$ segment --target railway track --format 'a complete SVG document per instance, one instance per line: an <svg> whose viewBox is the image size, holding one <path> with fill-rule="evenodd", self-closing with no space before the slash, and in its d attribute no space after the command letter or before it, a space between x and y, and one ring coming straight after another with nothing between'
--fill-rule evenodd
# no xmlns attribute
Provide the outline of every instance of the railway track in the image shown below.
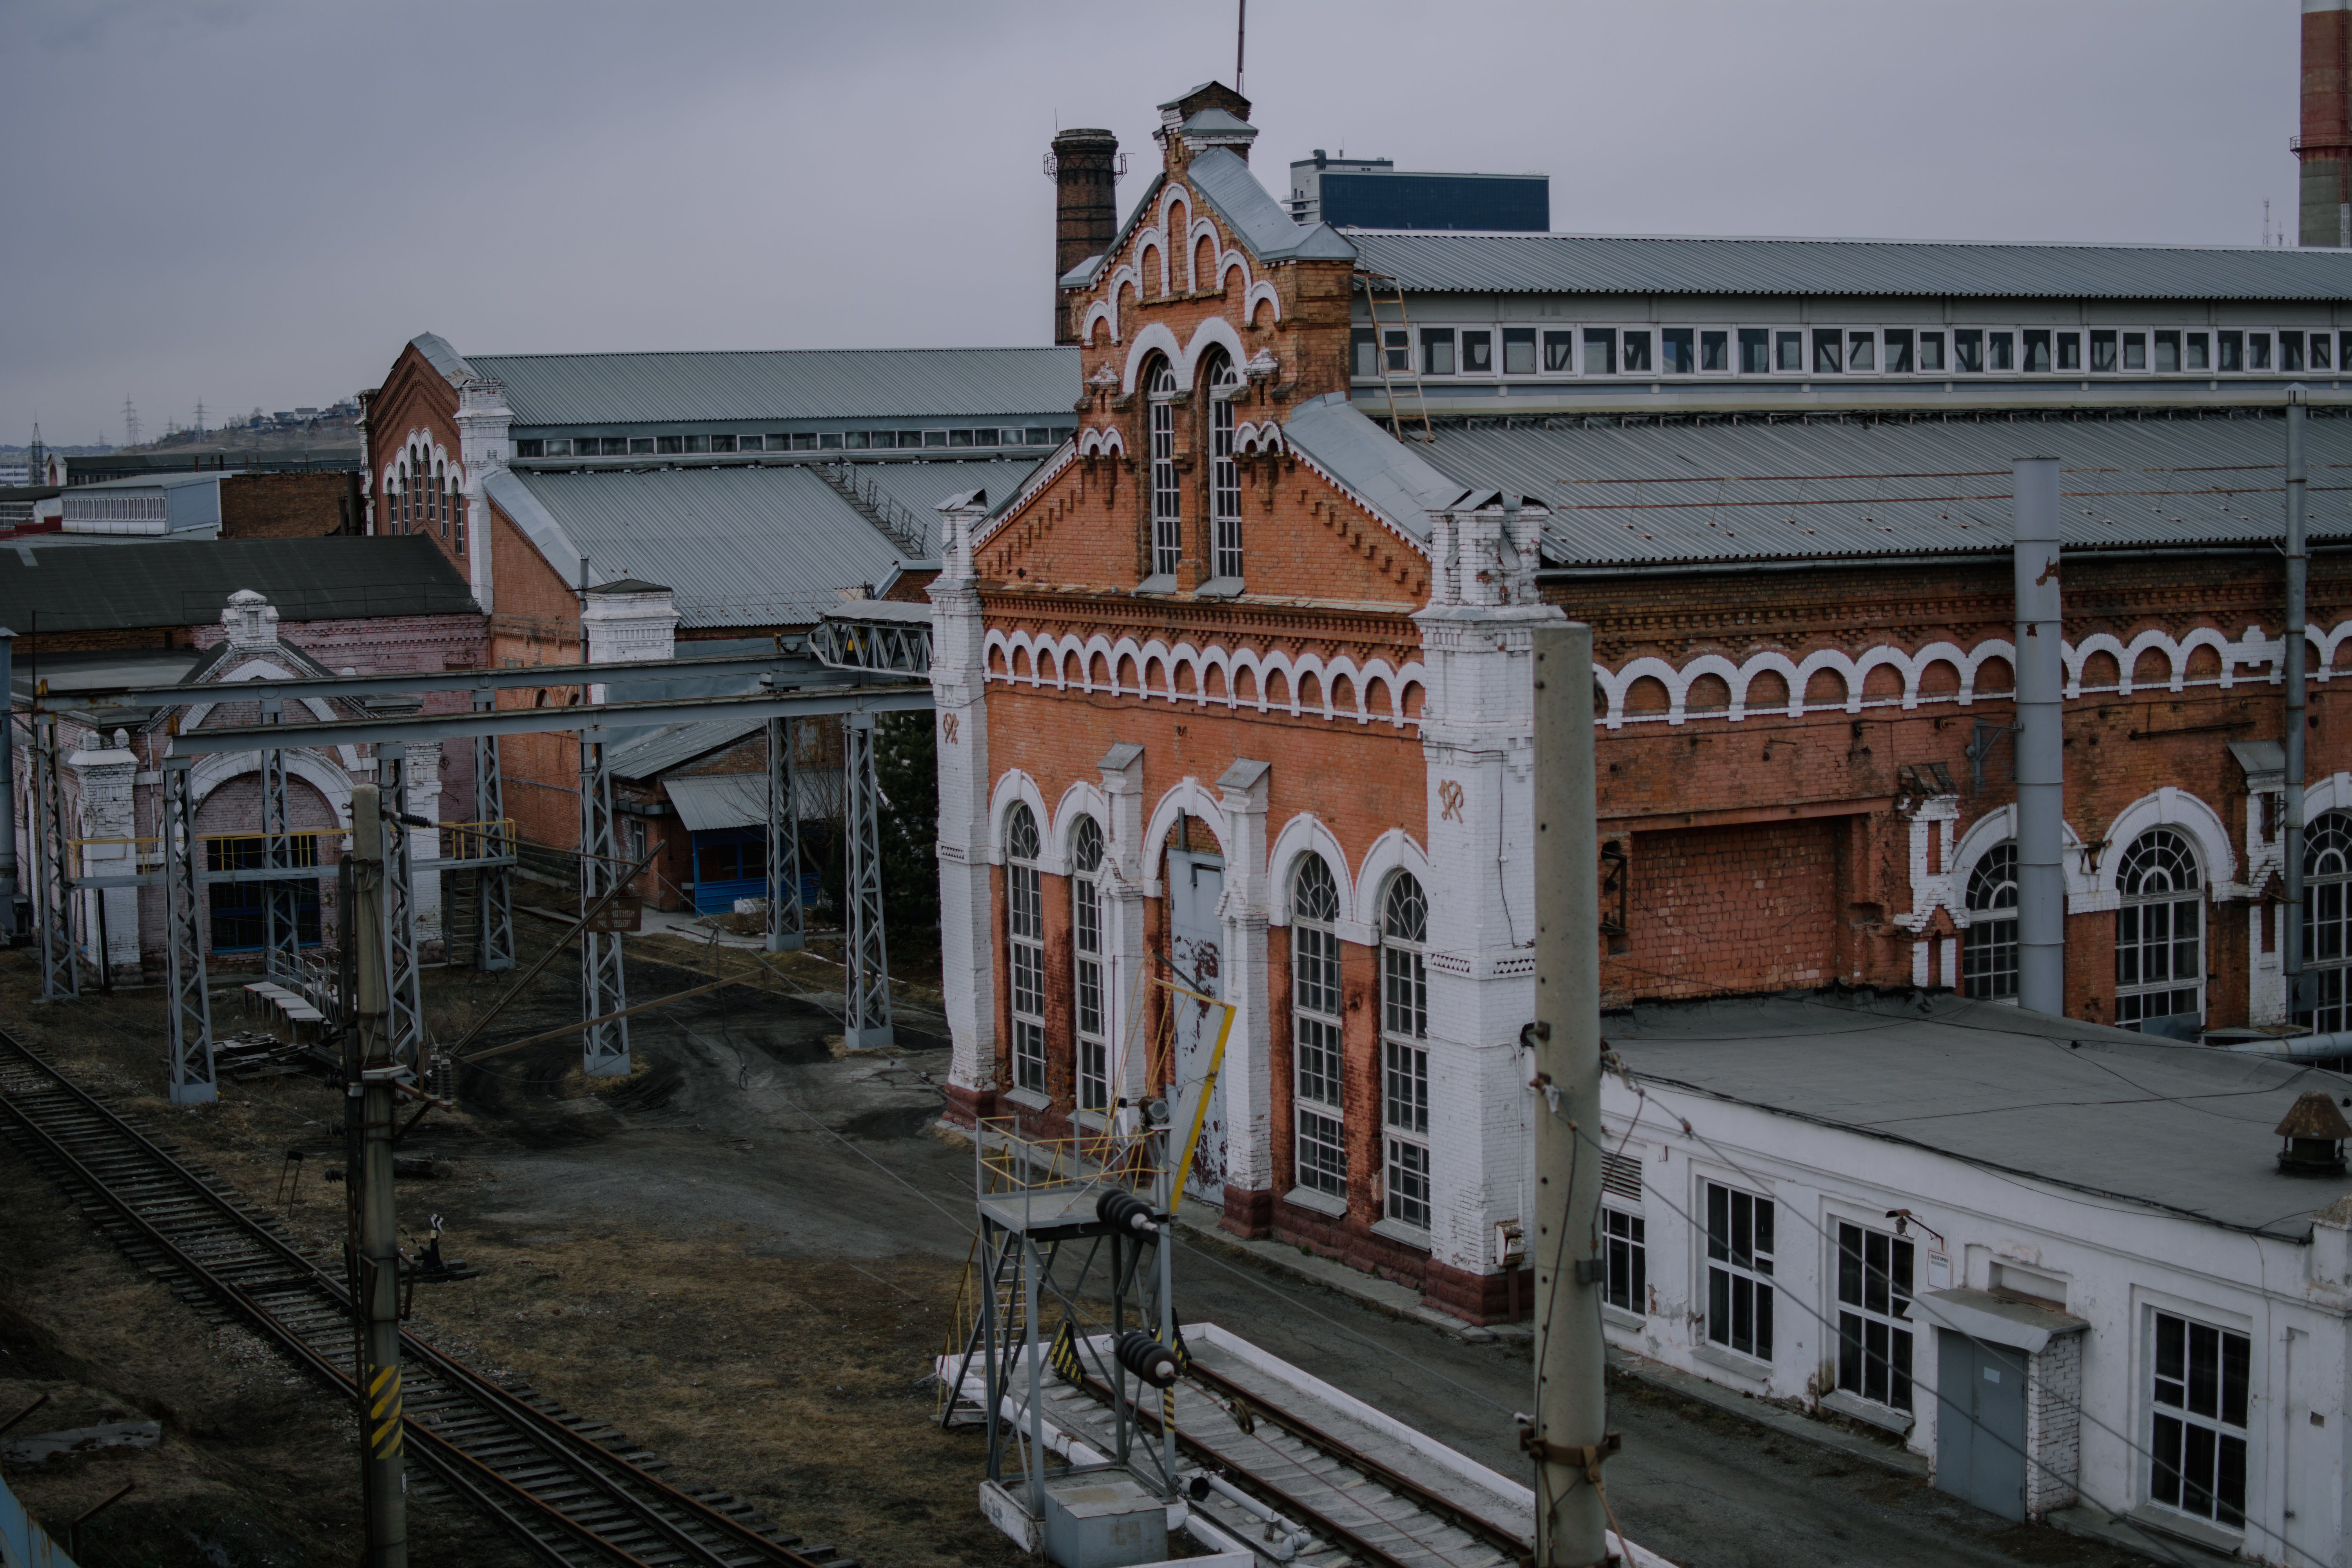
<svg viewBox="0 0 2352 1568"><path fill-rule="evenodd" d="M747 1504L712 1489L678 1487L656 1476L664 1462L609 1426L583 1419L522 1384L499 1383L404 1332L404 1439L409 1456L442 1490L499 1521L542 1561L567 1568L615 1563L644 1568L856 1568L852 1558L777 1530ZM240 1321L342 1397L356 1400L354 1318L344 1281L296 1247L273 1217L240 1198L226 1184L122 1117L5 1031L0 1031L0 1127L130 1258L213 1321Z"/></svg>
<svg viewBox="0 0 2352 1568"><path fill-rule="evenodd" d="M1196 1357L1174 1394L1178 1447L1195 1467L1242 1491L1304 1532L1304 1540L1203 1482L1191 1490L1194 1508L1267 1561L1325 1568L1512 1568L1530 1549L1495 1497L1441 1474L1411 1475L1339 1432L1282 1407L1269 1393L1204 1364ZM1090 1376L1082 1387L1052 1378L1044 1394L1048 1420L1100 1452L1112 1447L1112 1390ZM1136 1410L1149 1441L1160 1433L1154 1399Z"/></svg>

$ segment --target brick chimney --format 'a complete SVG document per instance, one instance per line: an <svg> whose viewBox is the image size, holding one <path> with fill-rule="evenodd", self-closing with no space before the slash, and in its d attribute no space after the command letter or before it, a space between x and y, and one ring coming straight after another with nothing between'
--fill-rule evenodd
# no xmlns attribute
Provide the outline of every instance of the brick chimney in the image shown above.
<svg viewBox="0 0 2352 1568"><path fill-rule="evenodd" d="M1053 140L1049 168L1056 182L1055 342L1073 345L1079 341L1069 301L1059 288L1059 279L1082 262L1108 251L1116 237L1118 221L1115 194L1118 156L1118 139L1109 130L1087 128L1063 131Z"/></svg>
<svg viewBox="0 0 2352 1568"><path fill-rule="evenodd" d="M2301 131L2294 146L2300 163L2299 242L2304 247L2352 247L2352 0L2303 0L2301 47Z"/></svg>

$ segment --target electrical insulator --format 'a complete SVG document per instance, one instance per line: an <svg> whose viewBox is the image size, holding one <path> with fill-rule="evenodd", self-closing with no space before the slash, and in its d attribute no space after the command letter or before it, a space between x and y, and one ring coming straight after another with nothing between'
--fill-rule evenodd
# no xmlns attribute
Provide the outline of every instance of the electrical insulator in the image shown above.
<svg viewBox="0 0 2352 1568"><path fill-rule="evenodd" d="M1179 1375L1178 1359L1171 1351L1141 1330L1129 1330L1118 1341L1117 1352L1120 1363L1149 1386L1165 1389L1173 1385Z"/></svg>
<svg viewBox="0 0 2352 1568"><path fill-rule="evenodd" d="M1126 1189L1113 1188L1104 1192L1097 1200L1097 1214L1098 1221L1115 1231L1134 1235L1154 1234L1158 1228L1150 1205Z"/></svg>

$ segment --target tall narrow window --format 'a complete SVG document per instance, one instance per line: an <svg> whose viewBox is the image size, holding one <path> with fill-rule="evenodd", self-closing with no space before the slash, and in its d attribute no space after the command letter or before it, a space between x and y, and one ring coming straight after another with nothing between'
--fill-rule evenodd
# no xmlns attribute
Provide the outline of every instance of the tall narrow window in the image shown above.
<svg viewBox="0 0 2352 1568"><path fill-rule="evenodd" d="M1300 859L1292 886L1295 1160L1298 1187L1345 1199L1347 1166L1343 1131L1341 986L1339 940L1332 927L1339 910L1336 883L1323 859L1310 853Z"/></svg>
<svg viewBox="0 0 2352 1568"><path fill-rule="evenodd" d="M1077 1106L1080 1110L1102 1111L1109 1108L1110 1099L1102 934L1097 880L1105 846L1100 827L1091 816L1081 816L1074 828L1072 846L1072 935Z"/></svg>
<svg viewBox="0 0 2352 1568"><path fill-rule="evenodd" d="M1241 491L1235 451L1236 396L1243 383L1229 360L1221 353L1213 357L1208 375L1211 424L1211 452L1213 550L1212 576L1238 580L1243 574Z"/></svg>
<svg viewBox="0 0 2352 1568"><path fill-rule="evenodd" d="M1984 370L1984 331L1979 329L1959 329L1953 332L1955 368L1960 373L1978 374Z"/></svg>
<svg viewBox="0 0 2352 1568"><path fill-rule="evenodd" d="M2006 842L1987 852L1970 874L1966 900L1969 921L1962 951L1962 989L1971 998L2001 998L2017 996L2019 963L2017 854L2014 842Z"/></svg>
<svg viewBox="0 0 2352 1568"><path fill-rule="evenodd" d="M1772 1201L1710 1182L1706 1184L1706 1216L1707 1331L1710 1342L1767 1363L1772 1359L1774 1209Z"/></svg>
<svg viewBox="0 0 2352 1568"><path fill-rule="evenodd" d="M1695 330L1686 328L1664 328L1660 332L1660 369L1664 374L1694 374L1696 371Z"/></svg>
<svg viewBox="0 0 2352 1568"><path fill-rule="evenodd" d="M450 512L448 505L448 487L445 465L437 459L434 465L433 504L442 536L447 538L450 532Z"/></svg>
<svg viewBox="0 0 2352 1568"><path fill-rule="evenodd" d="M1007 816L1006 923L1009 954L1013 1073L1015 1088L1043 1095L1047 1084L1045 1042L1045 989L1041 879L1035 863L1041 842L1034 816L1026 805L1015 802Z"/></svg>
<svg viewBox="0 0 2352 1568"><path fill-rule="evenodd" d="M1154 363L1146 380L1149 403L1152 511L1151 573L1156 575L1172 575L1177 570L1181 553L1181 495L1174 447L1174 403L1180 393L1172 369L1164 359Z"/></svg>
<svg viewBox="0 0 2352 1568"><path fill-rule="evenodd" d="M2158 1504L2234 1528L2245 1523L2251 1346L2249 1337L2158 1311L2153 1313L2151 1498Z"/></svg>
<svg viewBox="0 0 2352 1568"><path fill-rule="evenodd" d="M2347 1007L2347 978L2352 972L2352 816L2339 810L2323 813L2306 827L2305 844L2304 955L2315 985L2315 1005L2307 1015L2315 1030L2325 1033L2352 1028L2352 1007Z"/></svg>
<svg viewBox="0 0 2352 1568"><path fill-rule="evenodd" d="M1504 370L1506 374L1521 375L1535 374L1537 365L1537 332L1533 328L1507 328L1503 330L1504 350Z"/></svg>
<svg viewBox="0 0 2352 1568"><path fill-rule="evenodd" d="M1426 901L1420 883L1409 874L1400 872L1391 881L1384 900L1382 934L1382 1024L1385 1216L1423 1232L1433 1224L1429 1129L1428 1005L1424 949L1427 937Z"/></svg>
<svg viewBox="0 0 2352 1568"><path fill-rule="evenodd" d="M1642 1168L1638 1157L1602 1152L1603 1206L1601 1211L1604 1267L1603 1300L1608 1305L1633 1314L1646 1313L1646 1225L1640 1209L1643 1197Z"/></svg>
<svg viewBox="0 0 2352 1568"><path fill-rule="evenodd" d="M464 555L467 549L467 505L458 482L453 475L450 480L451 493L451 507L455 521L455 550L460 556Z"/></svg>
<svg viewBox="0 0 2352 1568"><path fill-rule="evenodd" d="M1906 1413L1913 1408L1913 1326L1908 1315L1913 1288L1913 1242L1852 1224L1839 1223L1837 1282L1839 1349L1838 1388L1876 1404Z"/></svg>
<svg viewBox="0 0 2352 1568"><path fill-rule="evenodd" d="M2175 1018L2195 1021L2200 1015L2203 979L2200 875L2197 858L2185 837L2173 828L2160 827L2147 832L2131 845L2120 865L2118 881L2124 902L2117 914L2116 1024L2137 1030L2154 1019Z"/></svg>
<svg viewBox="0 0 2352 1568"><path fill-rule="evenodd" d="M1913 350L1914 331L1906 329L1891 329L1885 332L1885 370L1890 374L1911 374L1914 368Z"/></svg>
<svg viewBox="0 0 2352 1568"><path fill-rule="evenodd" d="M1738 332L1739 353L1738 371L1744 374L1768 374L1770 368L1769 332L1767 329L1739 329Z"/></svg>

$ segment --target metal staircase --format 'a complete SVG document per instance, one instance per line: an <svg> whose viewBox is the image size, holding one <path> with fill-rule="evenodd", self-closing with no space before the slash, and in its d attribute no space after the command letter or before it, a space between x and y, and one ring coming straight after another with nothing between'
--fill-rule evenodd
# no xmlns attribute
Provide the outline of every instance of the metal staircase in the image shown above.
<svg viewBox="0 0 2352 1568"><path fill-rule="evenodd" d="M859 473L855 464L816 464L816 470L847 503L910 559L927 559L929 530L921 519L878 487L871 478Z"/></svg>

